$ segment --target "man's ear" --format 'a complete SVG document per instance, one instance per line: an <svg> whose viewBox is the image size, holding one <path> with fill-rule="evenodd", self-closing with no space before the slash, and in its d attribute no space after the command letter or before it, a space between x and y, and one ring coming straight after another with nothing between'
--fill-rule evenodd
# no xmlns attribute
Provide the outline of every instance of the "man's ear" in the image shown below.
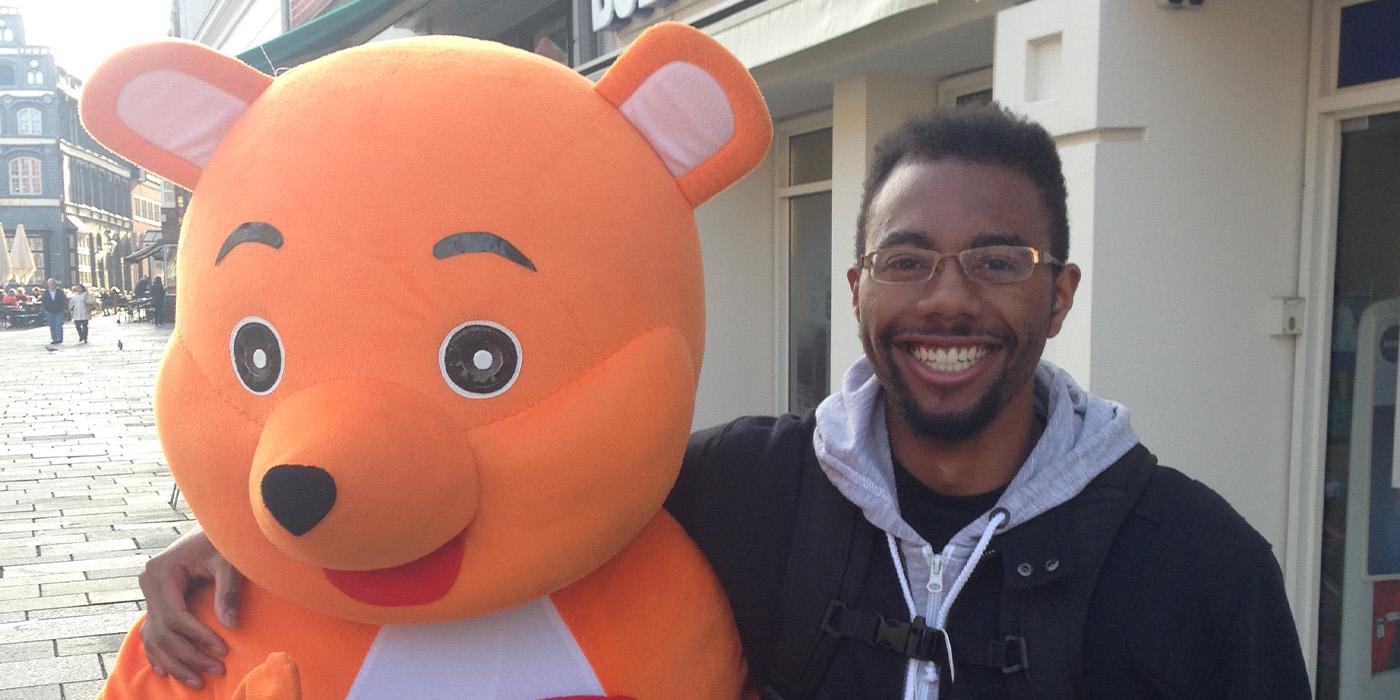
<svg viewBox="0 0 1400 700"><path fill-rule="evenodd" d="M851 266L847 272L847 278L849 286L851 290L852 306L855 311L858 321L859 319L859 285L861 270L860 266Z"/></svg>
<svg viewBox="0 0 1400 700"><path fill-rule="evenodd" d="M1061 329L1063 323L1073 305L1074 296L1081 279L1081 270L1077 265L1070 263L1064 266L1054 278L1051 314L1047 337L1055 337Z"/></svg>
<svg viewBox="0 0 1400 700"><path fill-rule="evenodd" d="M81 102L81 118L88 131L100 142L124 158L187 189L193 189L219 142L252 102L271 84L272 78L240 62L194 42L170 40L141 45L122 50L105 61L85 85Z"/></svg>
<svg viewBox="0 0 1400 700"><path fill-rule="evenodd" d="M663 22L648 29L632 43L594 88L624 115L656 151L692 206L697 206L744 176L762 160L771 142L772 126L766 105L754 81L740 61L707 34L681 23Z"/></svg>

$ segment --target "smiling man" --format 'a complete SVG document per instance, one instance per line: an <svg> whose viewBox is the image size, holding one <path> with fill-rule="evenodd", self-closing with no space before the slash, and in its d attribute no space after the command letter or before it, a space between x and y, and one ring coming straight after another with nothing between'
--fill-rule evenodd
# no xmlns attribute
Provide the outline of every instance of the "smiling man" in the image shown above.
<svg viewBox="0 0 1400 700"><path fill-rule="evenodd" d="M842 388L807 416L745 417L694 435L667 507L706 553L730 597L754 681L764 698L1307 698L1310 688L1277 563L1266 541L1210 489L1164 466L1137 440L1125 407L1090 394L1040 356L1071 310L1081 271L1070 262L1065 186L1055 145L1043 129L999 108L972 108L918 116L879 142L866 184L849 281L865 354L846 374ZM141 578L152 607L143 633L152 662L187 679L219 665L205 654L223 643L184 611L183 591L193 578L215 577L224 614L236 597L237 575L196 535L153 560Z"/></svg>

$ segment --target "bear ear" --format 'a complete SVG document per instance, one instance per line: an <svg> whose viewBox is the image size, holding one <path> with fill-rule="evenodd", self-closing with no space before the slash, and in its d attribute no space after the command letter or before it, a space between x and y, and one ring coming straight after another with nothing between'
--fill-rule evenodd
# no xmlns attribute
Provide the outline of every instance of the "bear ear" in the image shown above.
<svg viewBox="0 0 1400 700"><path fill-rule="evenodd" d="M248 106L271 84L272 78L232 58L194 42L170 40L141 45L122 50L105 61L84 86L80 110L84 126L100 142L122 157L183 187L192 190L219 142Z"/></svg>
<svg viewBox="0 0 1400 700"><path fill-rule="evenodd" d="M621 111L659 155L692 206L696 207L752 170L764 157L771 141L772 125L763 97L750 75L737 58L704 32L680 23L664 22L649 28L630 45L594 89Z"/></svg>

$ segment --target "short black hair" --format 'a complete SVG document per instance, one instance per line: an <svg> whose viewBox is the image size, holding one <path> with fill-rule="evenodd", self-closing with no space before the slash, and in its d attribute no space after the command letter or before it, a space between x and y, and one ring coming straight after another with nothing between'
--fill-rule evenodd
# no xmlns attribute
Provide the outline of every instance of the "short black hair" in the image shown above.
<svg viewBox="0 0 1400 700"><path fill-rule="evenodd" d="M857 260L865 253L867 219L872 201L896 165L905 160L922 161L955 160L1004 166L1025 174L1038 188L1051 220L1051 254L1063 261L1068 261L1069 233L1066 202L1067 194L1061 163L1054 141L1043 127L995 103L986 105L941 109L909 118L897 129L881 138L875 147L872 165L865 181L857 224L855 251Z"/></svg>

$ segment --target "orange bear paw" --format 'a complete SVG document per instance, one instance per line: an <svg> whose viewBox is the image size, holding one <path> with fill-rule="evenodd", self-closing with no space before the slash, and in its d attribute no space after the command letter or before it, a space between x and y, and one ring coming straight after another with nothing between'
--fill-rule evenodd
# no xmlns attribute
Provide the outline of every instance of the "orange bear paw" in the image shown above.
<svg viewBox="0 0 1400 700"><path fill-rule="evenodd" d="M243 679L235 690L232 700L302 700L302 692L298 668L291 656L283 652L272 652L264 662L249 672Z"/></svg>

